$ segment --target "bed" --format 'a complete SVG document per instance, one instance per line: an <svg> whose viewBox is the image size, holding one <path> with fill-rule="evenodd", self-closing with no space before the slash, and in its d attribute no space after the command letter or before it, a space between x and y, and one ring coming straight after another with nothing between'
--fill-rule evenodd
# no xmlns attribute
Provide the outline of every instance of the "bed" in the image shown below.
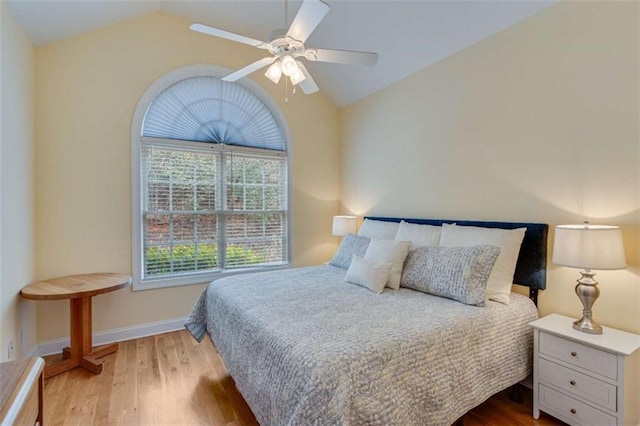
<svg viewBox="0 0 640 426"><path fill-rule="evenodd" d="M508 229L526 228L513 281L532 288L531 298L511 293L509 305L490 302L483 307L469 306L456 301L403 288L378 294L344 282L345 270L331 265L274 271L223 278L210 284L196 302L186 326L198 341L209 335L224 360L226 367L261 425L360 425L448 425L494 394L524 379L531 370L532 334L527 324L538 316L533 297L545 286L547 224L455 221L456 224ZM454 221L403 219L409 222L437 225ZM399 222L401 218L370 218L375 220Z"/></svg>

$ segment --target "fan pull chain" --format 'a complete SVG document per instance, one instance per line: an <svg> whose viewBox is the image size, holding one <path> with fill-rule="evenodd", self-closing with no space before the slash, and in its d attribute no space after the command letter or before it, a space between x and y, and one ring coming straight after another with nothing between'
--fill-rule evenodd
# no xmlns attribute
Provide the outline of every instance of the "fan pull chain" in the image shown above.
<svg viewBox="0 0 640 426"><path fill-rule="evenodd" d="M285 76L285 104L288 104L288 77Z"/></svg>
<svg viewBox="0 0 640 426"><path fill-rule="evenodd" d="M284 28L288 28L288 0L285 0L284 3L285 3L284 12L284 24L285 24ZM285 78L285 104L289 104L288 95L288 85L289 79L286 75ZM295 96L295 85L293 88L293 93Z"/></svg>

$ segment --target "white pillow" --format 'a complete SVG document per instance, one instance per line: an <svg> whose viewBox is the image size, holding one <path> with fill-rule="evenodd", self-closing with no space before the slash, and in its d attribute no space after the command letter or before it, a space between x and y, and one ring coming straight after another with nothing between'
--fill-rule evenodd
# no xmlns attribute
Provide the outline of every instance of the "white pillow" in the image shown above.
<svg viewBox="0 0 640 426"><path fill-rule="evenodd" d="M394 239L398 229L399 223L395 222L377 221L378 220L365 219L358 232L358 236L363 236L371 238L386 239L392 240Z"/></svg>
<svg viewBox="0 0 640 426"><path fill-rule="evenodd" d="M363 286L377 293L381 293L383 290L388 280L392 265L391 263L377 264L366 261L361 256L353 255L352 261L347 271L345 281Z"/></svg>
<svg viewBox="0 0 640 426"><path fill-rule="evenodd" d="M400 241L384 239L378 239L372 238L363 259L373 263L391 263L392 267L387 284L386 286L395 290L399 289L403 266L405 260L407 256L410 244L410 241Z"/></svg>
<svg viewBox="0 0 640 426"><path fill-rule="evenodd" d="M442 227L423 224L414 224L403 221L401 221L395 236L395 240L405 241L409 241L416 246L438 246L440 239Z"/></svg>
<svg viewBox="0 0 640 426"><path fill-rule="evenodd" d="M440 242L440 246L450 247L457 246L490 245L500 247L500 253L492 269L486 289L486 295L489 300L493 300L508 305L517 260L526 228L520 228L511 230L468 226L460 226L443 224Z"/></svg>

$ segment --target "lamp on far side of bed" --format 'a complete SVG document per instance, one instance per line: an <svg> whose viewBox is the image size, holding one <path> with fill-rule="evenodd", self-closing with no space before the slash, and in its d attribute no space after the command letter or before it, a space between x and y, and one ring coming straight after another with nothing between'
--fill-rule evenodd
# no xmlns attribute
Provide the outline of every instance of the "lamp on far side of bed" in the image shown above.
<svg viewBox="0 0 640 426"><path fill-rule="evenodd" d="M356 216L334 216L333 221L332 234L335 236L345 236L349 234L356 234L357 225L357 221Z"/></svg>
<svg viewBox="0 0 640 426"><path fill-rule="evenodd" d="M583 225L560 225L556 227L552 261L556 264L573 268L583 269L575 291L584 306L582 319L574 322L573 328L586 333L595 334L602 334L602 327L593 320L591 308L599 296L598 282L593 279L595 273L591 270L614 270L626 268L626 262L621 231L618 226L591 225L586 221Z"/></svg>

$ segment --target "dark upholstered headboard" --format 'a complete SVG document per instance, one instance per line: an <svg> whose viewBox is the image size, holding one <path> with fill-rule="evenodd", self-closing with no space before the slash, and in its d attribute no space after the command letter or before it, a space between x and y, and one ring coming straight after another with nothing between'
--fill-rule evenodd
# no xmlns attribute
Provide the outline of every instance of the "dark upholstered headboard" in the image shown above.
<svg viewBox="0 0 640 426"><path fill-rule="evenodd" d="M367 219L392 222L399 222L403 220L410 223L440 226L444 223L462 226L472 226L507 229L527 228L521 247L514 276L514 283L529 287L532 300L537 303L537 291L546 288L547 239L548 225L536 223L498 222L453 220L379 217L366 216Z"/></svg>

